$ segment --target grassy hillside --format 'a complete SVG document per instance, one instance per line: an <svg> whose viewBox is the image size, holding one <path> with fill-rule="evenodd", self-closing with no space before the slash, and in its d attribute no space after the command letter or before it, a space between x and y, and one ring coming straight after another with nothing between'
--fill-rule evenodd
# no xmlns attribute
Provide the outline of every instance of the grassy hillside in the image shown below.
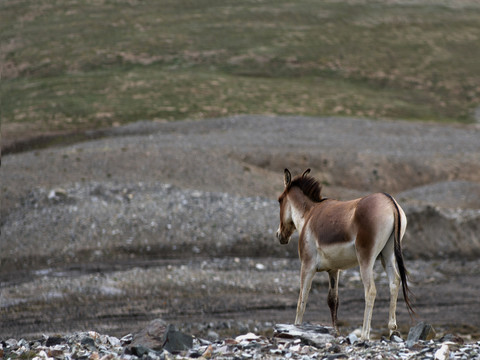
<svg viewBox="0 0 480 360"><path fill-rule="evenodd" d="M170 120L213 117L242 113L328 115L343 115L462 122L472 122L474 108L480 104L480 1L386 1L250 0L41 0L0 0L1 121L3 141L37 133L102 127L145 119Z"/></svg>

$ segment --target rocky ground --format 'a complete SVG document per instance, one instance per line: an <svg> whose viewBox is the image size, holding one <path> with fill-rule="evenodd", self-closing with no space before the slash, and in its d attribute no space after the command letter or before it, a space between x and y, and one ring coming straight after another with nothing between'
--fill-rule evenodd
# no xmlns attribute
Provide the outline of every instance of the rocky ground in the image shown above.
<svg viewBox="0 0 480 360"><path fill-rule="evenodd" d="M210 336L218 339L206 339L193 336L177 330L174 326L160 319L155 319L145 328L134 334L128 334L119 339L113 336L100 334L93 331L76 333L65 336L46 336L30 341L23 339L17 340L12 338L0 343L0 358L73 359L109 360L114 359L188 359L192 358L209 359L299 359L303 360L320 359L433 359L437 360L454 359L475 359L480 357L480 342L465 343L463 338L450 334L443 336L437 340L432 339L435 335L435 331L430 324L420 323L410 329L407 340L393 334L390 339L384 337L379 341L361 341L355 331L345 337L332 335L332 328L308 324L299 325L279 324L273 327L272 335L268 336L255 334L251 332L233 337L219 339L215 332Z"/></svg>
<svg viewBox="0 0 480 360"><path fill-rule="evenodd" d="M324 196L345 199L376 191L392 192L406 211L409 223L404 245L418 317L411 321L400 296L397 316L401 332L405 336L411 326L423 319L437 328L437 341L447 333L459 334L469 344L480 339L480 268L479 264L480 246L480 129L478 125L464 126L331 118L240 116L206 121L169 123L142 122L93 134L96 140L2 156L0 271L0 339L24 338L30 341L54 334L69 334L88 330L120 338L160 316L188 333L205 338L213 331L222 339L252 332L259 336L270 336L275 323L291 323L295 315L299 268L294 241L286 247L278 244L274 236L278 223L277 195L282 191L283 168L289 167L295 174L310 166L313 175L322 181ZM363 316L363 291L357 269L345 271L341 278L339 319L343 336L360 327ZM326 303L327 275L317 274L305 320L329 325L329 312ZM376 266L378 291L373 320L373 338L378 340L387 333L388 287L380 265Z"/></svg>

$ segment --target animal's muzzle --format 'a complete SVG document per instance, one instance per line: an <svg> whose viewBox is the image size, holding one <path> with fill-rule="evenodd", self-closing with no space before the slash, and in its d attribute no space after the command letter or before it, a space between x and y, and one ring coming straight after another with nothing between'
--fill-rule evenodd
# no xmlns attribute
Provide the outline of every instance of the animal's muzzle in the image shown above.
<svg viewBox="0 0 480 360"><path fill-rule="evenodd" d="M279 240L280 244L288 244L289 240L290 237L284 236L280 230L281 229L279 229L276 234L277 239Z"/></svg>

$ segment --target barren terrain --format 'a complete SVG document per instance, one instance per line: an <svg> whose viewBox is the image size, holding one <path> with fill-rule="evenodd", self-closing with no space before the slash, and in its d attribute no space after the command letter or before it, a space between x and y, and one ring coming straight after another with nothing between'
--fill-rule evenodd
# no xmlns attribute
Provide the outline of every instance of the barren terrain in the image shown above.
<svg viewBox="0 0 480 360"><path fill-rule="evenodd" d="M293 322L295 312L299 270L295 242L283 247L273 237L279 222L276 198L282 189L283 169L287 166L294 174L312 167L312 175L321 180L325 197L345 199L380 190L393 194L406 211L409 222L404 244L418 318L411 321L400 296L398 310L399 324L403 333L417 320L429 321L440 332L456 332L468 338L480 337L480 263L480 128L476 125L449 125L342 118L238 116L208 120L169 123L141 122L90 134L98 139L2 156L1 176L0 309L0 338L26 336L91 329L119 336L136 329L152 319L162 317L196 333L237 333L246 329L268 331L275 322ZM363 311L363 291L357 269L345 271L341 278L339 319L344 332L361 326ZM326 274L317 275L304 320L328 325L329 314L326 302ZM386 279L378 265L378 292L373 321L374 336L385 334L388 307Z"/></svg>

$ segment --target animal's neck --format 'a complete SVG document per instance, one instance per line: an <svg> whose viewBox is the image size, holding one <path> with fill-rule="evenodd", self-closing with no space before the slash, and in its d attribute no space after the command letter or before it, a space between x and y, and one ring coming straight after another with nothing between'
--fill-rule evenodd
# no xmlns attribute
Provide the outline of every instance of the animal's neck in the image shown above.
<svg viewBox="0 0 480 360"><path fill-rule="evenodd" d="M315 203L308 198L299 190L298 192L294 193L291 199L292 203L292 219L298 232L300 233L305 225L306 215L311 209Z"/></svg>
<svg viewBox="0 0 480 360"><path fill-rule="evenodd" d="M298 232L301 233L303 228L305 224L305 213L303 212L299 209L295 207L293 207L292 212L292 219Z"/></svg>

